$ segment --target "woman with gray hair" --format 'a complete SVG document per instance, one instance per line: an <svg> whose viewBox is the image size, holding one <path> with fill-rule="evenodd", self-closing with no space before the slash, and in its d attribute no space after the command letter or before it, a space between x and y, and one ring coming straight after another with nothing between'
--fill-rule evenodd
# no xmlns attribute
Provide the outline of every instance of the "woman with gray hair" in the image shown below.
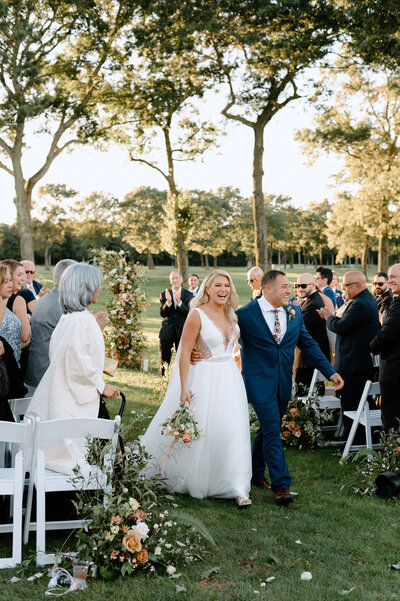
<svg viewBox="0 0 400 601"><path fill-rule="evenodd" d="M43 420L67 417L98 417L100 394L108 398L115 398L119 393L118 388L104 382L102 376L104 364L105 350L102 332L98 322L88 309L89 305L96 302L103 279L101 273L96 267L82 263L75 263L66 268L62 275L59 286L59 297L62 315L52 335L49 348L50 364L35 392L26 414L28 418L38 416ZM81 439L69 439L55 442L45 450L47 468L63 473L72 474L75 466L85 467L85 441Z"/></svg>

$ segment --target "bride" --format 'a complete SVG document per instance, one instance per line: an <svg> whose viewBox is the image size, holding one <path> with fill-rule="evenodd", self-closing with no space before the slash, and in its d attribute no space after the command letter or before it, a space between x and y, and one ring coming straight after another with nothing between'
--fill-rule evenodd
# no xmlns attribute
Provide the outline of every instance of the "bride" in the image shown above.
<svg viewBox="0 0 400 601"><path fill-rule="evenodd" d="M239 301L230 274L219 269L210 273L203 282L197 295L191 302L191 311L185 323L177 356L165 398L142 439L142 443L155 462L148 466L148 475L162 472L170 489L176 492L185 493L197 498L213 497L234 498L240 507L250 505L251 456L248 406L242 377L232 357L232 349L240 334L235 313ZM171 436L161 435L162 423L179 408L179 404L191 403L203 437L189 446L180 441L174 447L170 457ZM194 365L190 365L190 357L193 349L202 351L204 359Z"/></svg>

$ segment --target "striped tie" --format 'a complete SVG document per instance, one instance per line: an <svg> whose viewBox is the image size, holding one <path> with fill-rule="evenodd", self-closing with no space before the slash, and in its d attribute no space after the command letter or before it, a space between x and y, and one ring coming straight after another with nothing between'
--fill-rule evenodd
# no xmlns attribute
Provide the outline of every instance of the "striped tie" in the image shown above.
<svg viewBox="0 0 400 601"><path fill-rule="evenodd" d="M274 325L273 336L277 343L278 344L280 343L281 331L280 323L277 309L274 309Z"/></svg>

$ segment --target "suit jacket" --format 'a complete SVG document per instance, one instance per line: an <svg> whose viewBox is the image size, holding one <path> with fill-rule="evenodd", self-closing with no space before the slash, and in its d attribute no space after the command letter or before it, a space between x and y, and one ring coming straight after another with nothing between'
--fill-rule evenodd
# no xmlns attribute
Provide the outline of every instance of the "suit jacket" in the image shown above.
<svg viewBox="0 0 400 601"><path fill-rule="evenodd" d="M325 294L333 303L335 309L336 307L336 297L335 293L332 288L328 285L322 289L323 294Z"/></svg>
<svg viewBox="0 0 400 601"><path fill-rule="evenodd" d="M194 298L190 291L182 288L181 293L181 299L182 303L180 307L175 307L173 301L169 308L166 304L166 300L165 291L160 294L160 314L163 318L159 335L160 340L166 341L180 339L182 332L184 323L189 312L190 301ZM173 297L171 288L169 290L171 297Z"/></svg>
<svg viewBox="0 0 400 601"><path fill-rule="evenodd" d="M392 301L384 321L382 327L371 342L370 346L371 352L375 355L380 354L379 382L397 383L400 382L400 297L395 297Z"/></svg>
<svg viewBox="0 0 400 601"><path fill-rule="evenodd" d="M27 384L33 387L37 386L48 367L50 362L49 355L49 345L52 334L61 317L62 312L59 302L58 287L55 286L52 290L38 300L34 308L31 319L31 340L27 371L25 380Z"/></svg>
<svg viewBox="0 0 400 601"><path fill-rule="evenodd" d="M393 298L390 290L388 288L383 294L378 296L374 297L378 307L378 310L381 312L388 311L389 308Z"/></svg>
<svg viewBox="0 0 400 601"><path fill-rule="evenodd" d="M297 346L306 353L312 364L328 378L334 373L332 367L321 352L317 344L309 334L304 325L301 311L299 307L290 305L290 309L294 312L294 317L287 316L287 330L280 344L276 342L265 320L258 301L253 301L236 311L241 334L240 342L242 350L242 374L245 384L249 403L264 403L270 397L279 398L284 401L290 399L292 388L292 370L295 347Z"/></svg>
<svg viewBox="0 0 400 601"><path fill-rule="evenodd" d="M343 295L342 291L338 289L335 289L334 291L336 299L336 307L339 308L344 304Z"/></svg>
<svg viewBox="0 0 400 601"><path fill-rule="evenodd" d="M374 338L380 327L378 313L378 309L375 301L370 292L366 288L351 301L341 317L332 316L328 318L327 324L329 329L337 334L335 349L335 369L340 373L361 373L366 375L370 375L372 371L372 363L369 346L372 339Z"/></svg>
<svg viewBox="0 0 400 601"><path fill-rule="evenodd" d="M324 307L324 303L322 298L318 291L315 291L302 302L301 307L304 324L308 332L317 343L322 352L329 362L330 358L330 349L326 326L326 322L321 318L316 310ZM312 367L312 363L308 359L305 353L301 351L296 353L294 364L294 369L306 367Z"/></svg>

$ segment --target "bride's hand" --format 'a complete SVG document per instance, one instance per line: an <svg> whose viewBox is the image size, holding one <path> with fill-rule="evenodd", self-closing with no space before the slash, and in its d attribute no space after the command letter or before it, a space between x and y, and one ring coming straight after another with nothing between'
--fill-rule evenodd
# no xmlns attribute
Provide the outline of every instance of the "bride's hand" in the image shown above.
<svg viewBox="0 0 400 601"><path fill-rule="evenodd" d="M185 389L182 389L180 397L180 402L182 406L189 406L191 402L191 396L189 390Z"/></svg>

